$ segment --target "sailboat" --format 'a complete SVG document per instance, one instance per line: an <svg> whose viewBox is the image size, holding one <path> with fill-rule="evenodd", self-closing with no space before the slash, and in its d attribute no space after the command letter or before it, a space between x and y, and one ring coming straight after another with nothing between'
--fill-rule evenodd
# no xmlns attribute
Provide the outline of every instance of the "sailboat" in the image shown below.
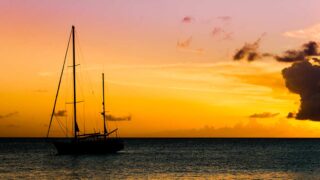
<svg viewBox="0 0 320 180"><path fill-rule="evenodd" d="M95 154L114 153L124 149L124 144L122 140L116 135L116 137L110 137L111 134L117 134L117 128L109 132L107 131L106 124L107 119L106 118L105 104L104 81L104 74L102 73L102 106L103 111L101 113L103 121L103 133L98 133L80 134L79 127L77 121L77 113L76 74L76 69L75 42L75 28L73 25L72 28L71 35L70 35L66 54L67 55L69 44L72 36L72 49L73 63L72 67L73 81L73 133L73 137L71 138L60 140L55 140L51 141L57 150L58 154ZM66 56L65 58L59 80L58 87L51 116L47 134L47 138L49 135L50 129L55 113L56 106L63 74L66 61Z"/></svg>

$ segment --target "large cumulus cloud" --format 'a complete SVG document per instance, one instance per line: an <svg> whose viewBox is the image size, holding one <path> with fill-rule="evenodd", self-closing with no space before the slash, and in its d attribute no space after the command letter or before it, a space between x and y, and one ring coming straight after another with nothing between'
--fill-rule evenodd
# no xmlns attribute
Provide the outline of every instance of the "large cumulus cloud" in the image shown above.
<svg viewBox="0 0 320 180"><path fill-rule="evenodd" d="M301 100L300 105L300 109L296 115L296 119L308 119L318 121L320 121L320 66L311 64L309 61L300 61L302 62L297 62L293 64L289 67L282 70L282 74L285 80L286 87L292 92L300 95Z"/></svg>

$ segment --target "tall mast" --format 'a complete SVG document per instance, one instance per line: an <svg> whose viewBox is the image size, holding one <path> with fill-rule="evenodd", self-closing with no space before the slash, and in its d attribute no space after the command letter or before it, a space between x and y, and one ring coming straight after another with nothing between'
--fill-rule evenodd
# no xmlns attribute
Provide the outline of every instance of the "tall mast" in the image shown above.
<svg viewBox="0 0 320 180"><path fill-rule="evenodd" d="M79 131L77 123L77 119L76 106L76 102L77 104L76 99L76 65L75 60L76 62L75 57L75 28L76 27L72 26L72 32L73 48L73 97L74 113L74 139L77 140L77 132Z"/></svg>
<svg viewBox="0 0 320 180"><path fill-rule="evenodd" d="M105 89L104 80L104 73L102 73L102 88L103 94L102 92L103 98L102 96L103 100L102 102L103 108L103 112L102 112L104 124L104 135L105 135L104 137L106 138L107 131L106 124L106 116L105 112L106 114L105 107L105 92L104 87Z"/></svg>

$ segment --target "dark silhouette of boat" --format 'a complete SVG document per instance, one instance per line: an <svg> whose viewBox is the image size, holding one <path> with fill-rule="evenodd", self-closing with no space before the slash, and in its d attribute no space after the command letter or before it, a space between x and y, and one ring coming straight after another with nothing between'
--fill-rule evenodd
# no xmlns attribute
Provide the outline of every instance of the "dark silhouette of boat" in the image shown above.
<svg viewBox="0 0 320 180"><path fill-rule="evenodd" d="M77 109L76 86L76 65L75 48L75 28L76 27L72 26L72 30L70 35L63 65L59 81L51 117L47 134L47 137L49 137L50 128L52 123L53 118L55 114L56 105L63 74L67 55L70 42L72 38L72 40L73 66L72 64L73 74L73 128L73 138L55 140L51 140L58 152L58 154L96 154L115 153L125 148L122 140L117 136L117 128L109 132L107 131L106 124L105 98L104 91L104 75L102 72L102 91L103 97L102 101L103 111L100 113L103 117L104 130L103 133L80 134L80 131L77 122ZM110 137L111 134L116 134L116 137ZM129 120L131 117L128 117Z"/></svg>
<svg viewBox="0 0 320 180"><path fill-rule="evenodd" d="M53 142L54 146L55 146L58 152L58 154L98 154L115 153L125 148L123 143L120 139L110 138L105 139L101 138L99 139L95 139L91 140L87 139L86 140L82 139L80 139L76 141L72 141L72 140L68 142L59 141Z"/></svg>

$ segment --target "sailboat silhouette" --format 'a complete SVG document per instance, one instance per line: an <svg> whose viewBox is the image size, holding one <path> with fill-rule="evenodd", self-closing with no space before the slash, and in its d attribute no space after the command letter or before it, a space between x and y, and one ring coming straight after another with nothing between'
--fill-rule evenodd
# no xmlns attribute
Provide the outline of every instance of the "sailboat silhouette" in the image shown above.
<svg viewBox="0 0 320 180"><path fill-rule="evenodd" d="M103 100L102 98L103 111L100 113L103 117L103 122L104 127L103 133L99 133L81 134L79 128L77 121L77 111L76 76L76 69L75 42L75 27L72 25L72 29L68 44L67 51L68 51L69 44L72 36L72 45L73 63L72 67L73 81L73 125L73 138L71 139L57 140L51 141L56 148L59 154L89 154L114 153L123 149L124 147L124 143L118 136L114 137L110 137L111 134L116 133L118 129L115 129L109 132L107 131L106 124L105 98L104 89L104 75L102 72L102 78ZM55 114L55 110L63 74L66 60L66 55L65 58L59 81L53 108L48 129L47 136L48 138L53 118Z"/></svg>

